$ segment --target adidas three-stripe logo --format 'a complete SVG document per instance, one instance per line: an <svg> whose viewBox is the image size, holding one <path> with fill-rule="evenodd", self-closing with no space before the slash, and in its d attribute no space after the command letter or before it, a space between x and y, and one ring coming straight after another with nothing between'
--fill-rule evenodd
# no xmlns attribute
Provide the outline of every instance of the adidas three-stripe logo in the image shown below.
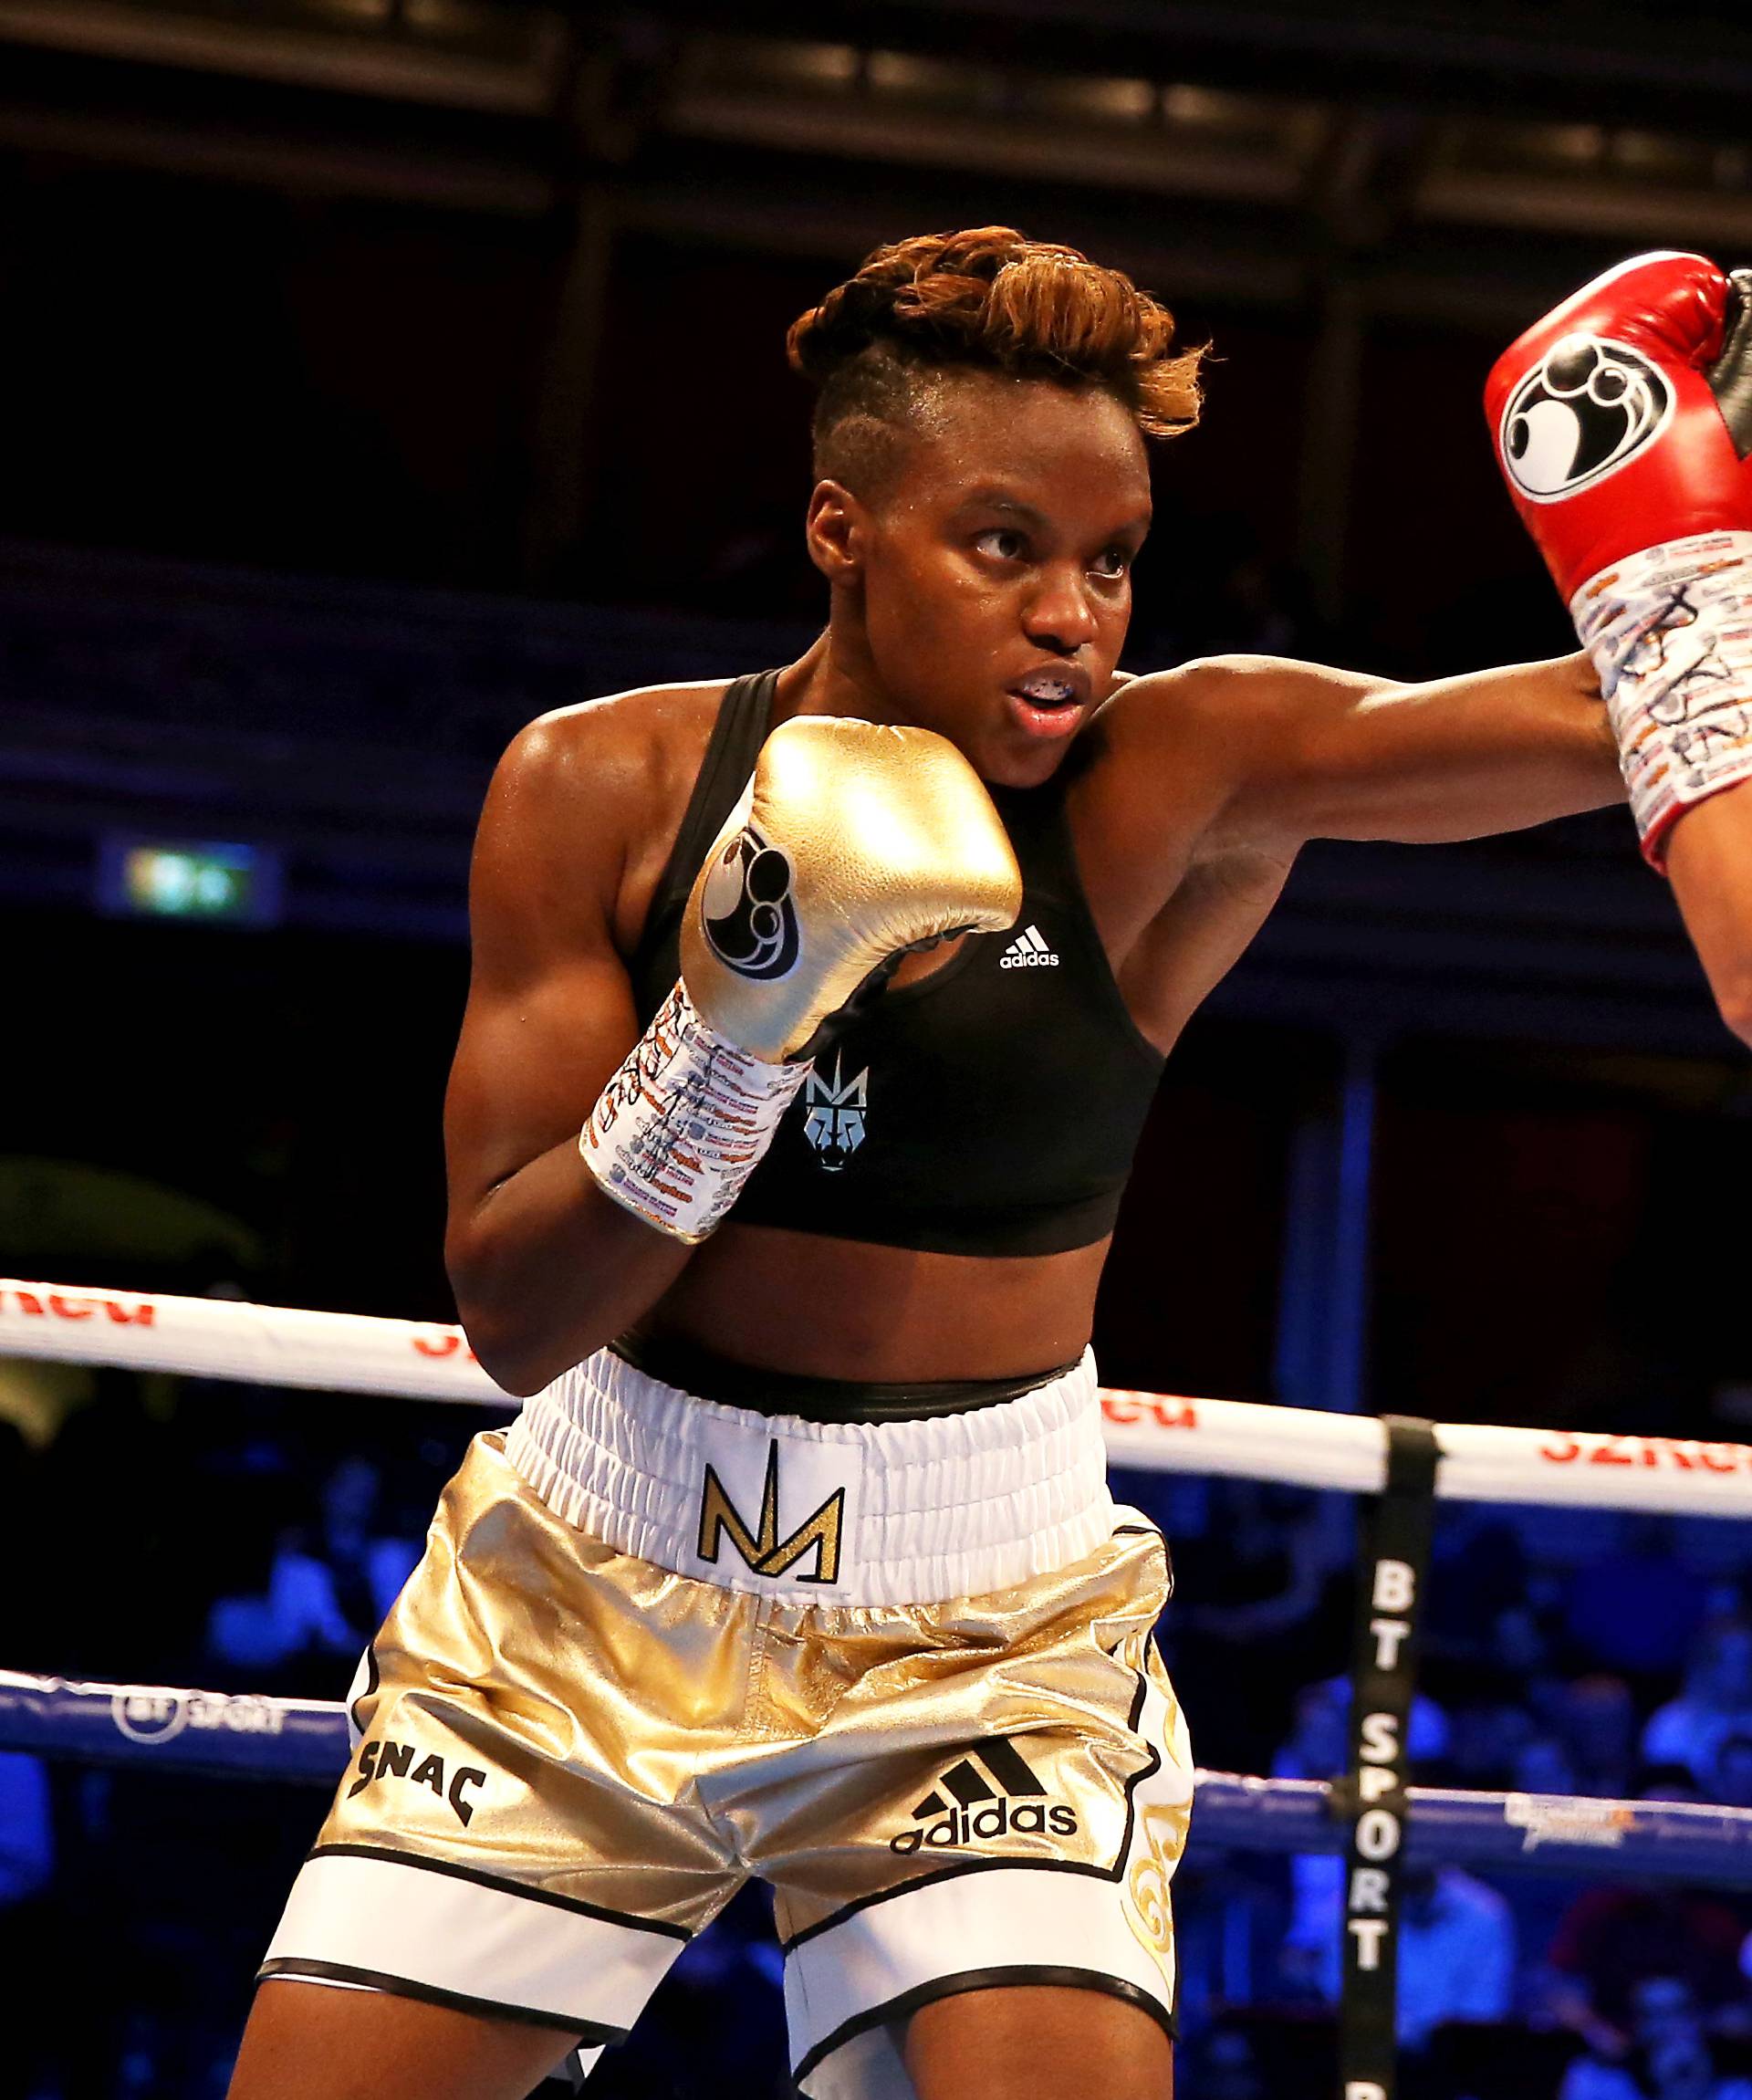
<svg viewBox="0 0 1752 2100"><path fill-rule="evenodd" d="M936 1786L911 1810L915 1825L890 1838L890 1848L905 1855L922 1849L957 1849L1012 1835L1074 1837L1079 1829L1076 1811L1067 1803L1049 1800L1048 1789L1013 1743L1001 1738L983 1744L944 1771Z"/></svg>
<svg viewBox="0 0 1752 2100"><path fill-rule="evenodd" d="M1058 966L1060 959L1042 936L1037 925L1031 924L1008 945L999 960L999 967L1006 968Z"/></svg>
<svg viewBox="0 0 1752 2100"><path fill-rule="evenodd" d="M942 1775L940 1784L963 1808L1006 1796L1044 1796L1048 1791L1012 1743L999 1739L984 1747L976 1757L965 1758ZM911 1811L920 1822L946 1813L949 1805L934 1789ZM994 1784L983 1776L978 1765L983 1765Z"/></svg>

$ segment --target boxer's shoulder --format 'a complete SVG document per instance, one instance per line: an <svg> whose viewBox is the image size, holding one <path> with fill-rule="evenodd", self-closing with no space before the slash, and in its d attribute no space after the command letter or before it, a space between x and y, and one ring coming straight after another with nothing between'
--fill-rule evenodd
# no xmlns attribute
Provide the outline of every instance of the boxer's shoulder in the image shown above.
<svg viewBox="0 0 1752 2100"><path fill-rule="evenodd" d="M1068 768L1069 801L1081 883L1111 960L1123 959L1224 841L1225 815L1233 795L1232 718L1236 705L1246 705L1246 674L1236 673L1236 659L1211 659L1122 679L1096 716Z"/></svg>
<svg viewBox="0 0 1752 2100"><path fill-rule="evenodd" d="M1200 659L1126 683L1097 719L1109 732L1114 756L1127 773L1164 778L1171 771L1194 786L1212 828L1212 846L1251 838L1256 818L1269 816L1287 783L1311 777L1334 761L1329 731L1363 701L1392 687L1392 681L1297 659L1255 654L1234 654Z"/></svg>
<svg viewBox="0 0 1752 2100"><path fill-rule="evenodd" d="M588 796L593 807L605 815L619 803L635 804L691 789L728 681L715 679L683 684L642 686L568 705L536 718L516 735L499 763L498 780L537 798ZM629 806L626 814L636 820L641 812Z"/></svg>
<svg viewBox="0 0 1752 2100"><path fill-rule="evenodd" d="M1123 679L1101 712L1100 721L1121 723L1132 737L1217 744L1219 756L1255 726L1267 726L1288 712L1317 704L1322 684L1353 683L1350 674L1300 660L1252 653L1234 653L1193 659L1174 667Z"/></svg>
<svg viewBox="0 0 1752 2100"><path fill-rule="evenodd" d="M1300 709L1317 703L1318 669L1288 659L1239 654L1196 659L1165 670L1126 678L1095 718L1090 770L1100 799L1112 801L1115 819L1128 807L1160 837L1166 823L1193 852L1232 808L1236 794L1258 770L1262 756Z"/></svg>
<svg viewBox="0 0 1752 2100"><path fill-rule="evenodd" d="M475 869L500 867L526 897L600 899L618 935L636 928L682 820L728 681L718 679L690 684L640 687L567 705L535 719L515 736L495 768L477 839Z"/></svg>

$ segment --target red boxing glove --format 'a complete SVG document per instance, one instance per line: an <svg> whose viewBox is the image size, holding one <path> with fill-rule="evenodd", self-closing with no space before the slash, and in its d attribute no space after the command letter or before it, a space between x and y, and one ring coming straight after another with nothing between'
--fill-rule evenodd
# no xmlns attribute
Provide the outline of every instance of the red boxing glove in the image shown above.
<svg viewBox="0 0 1752 2100"><path fill-rule="evenodd" d="M1701 256L1661 253L1632 258L1596 278L1518 339L1493 367L1485 392L1486 413L1512 498L1567 603L1582 584L1618 558L1684 535L1752 528L1752 329L1740 313L1727 357L1729 308L1740 307L1739 285Z"/></svg>
<svg viewBox="0 0 1752 2100"><path fill-rule="evenodd" d="M1631 259L1594 280L1519 339L1492 370L1484 398L1497 456L1517 508L1565 598L1601 676L1645 853L1658 867L1666 833L1686 807L1752 774L1752 271L1727 276L1701 256L1661 252Z"/></svg>

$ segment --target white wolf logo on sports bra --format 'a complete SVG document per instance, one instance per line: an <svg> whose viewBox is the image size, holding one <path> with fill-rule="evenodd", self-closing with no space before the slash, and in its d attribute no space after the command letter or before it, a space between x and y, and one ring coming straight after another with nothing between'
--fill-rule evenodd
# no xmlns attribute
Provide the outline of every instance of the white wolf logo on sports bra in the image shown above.
<svg viewBox="0 0 1752 2100"><path fill-rule="evenodd" d="M842 1079L840 1060L838 1055L831 1081L813 1070L807 1078L804 1098L807 1111L804 1134L826 1171L840 1172L864 1138L867 1104L868 1067L848 1081Z"/></svg>

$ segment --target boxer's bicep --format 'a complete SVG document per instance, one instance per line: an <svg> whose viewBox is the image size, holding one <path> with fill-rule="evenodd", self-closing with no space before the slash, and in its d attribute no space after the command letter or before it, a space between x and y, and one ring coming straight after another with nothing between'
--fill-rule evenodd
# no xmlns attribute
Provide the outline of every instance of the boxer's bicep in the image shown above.
<svg viewBox="0 0 1752 2100"><path fill-rule="evenodd" d="M515 743L495 777L477 834L470 878L472 971L469 994L446 1098L445 1130L454 1223L540 1154L577 1134L595 1098L639 1032L632 988L613 939L612 913L623 855L620 826L601 819L610 783L582 771L578 737L557 736L539 724Z"/></svg>
<svg viewBox="0 0 1752 2100"><path fill-rule="evenodd" d="M472 988L446 1093L445 1131L453 1211L473 1208L539 1154L576 1136L598 1094L639 1033L631 990L622 966L612 957L568 957L527 984L478 982Z"/></svg>

